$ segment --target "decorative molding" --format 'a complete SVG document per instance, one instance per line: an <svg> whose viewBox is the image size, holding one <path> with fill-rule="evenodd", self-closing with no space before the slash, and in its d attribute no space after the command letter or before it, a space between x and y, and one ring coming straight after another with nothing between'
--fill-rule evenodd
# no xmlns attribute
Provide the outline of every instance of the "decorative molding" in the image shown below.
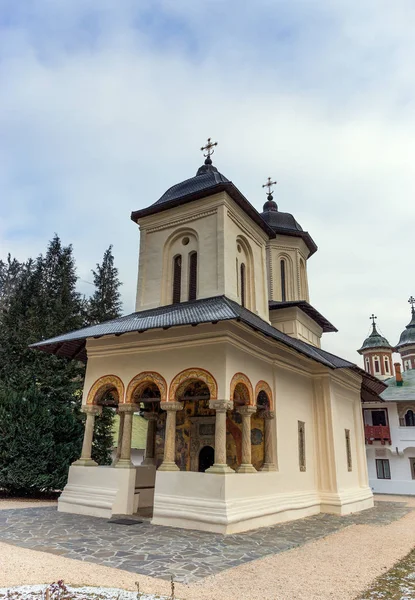
<svg viewBox="0 0 415 600"><path fill-rule="evenodd" d="M257 402L258 394L262 391L266 393L268 397L269 401L269 409L272 410L274 409L274 406L272 390L270 386L267 382L261 380L256 384L255 391L255 405Z"/></svg>
<svg viewBox="0 0 415 600"><path fill-rule="evenodd" d="M227 208L227 215L244 233L246 235L254 242L255 242L258 247L260 247L264 244L260 243L253 232L249 230L246 226L236 214L229 208Z"/></svg>
<svg viewBox="0 0 415 600"><path fill-rule="evenodd" d="M216 215L217 213L217 209L212 209L212 210L201 212L191 214L172 221L169 221L156 226L145 228L146 233L151 233L184 224L209 216Z"/></svg>
<svg viewBox="0 0 415 600"><path fill-rule="evenodd" d="M87 397L87 404L97 404L104 393L114 388L118 395L118 403L122 403L125 401L124 392L124 385L122 381L118 376L114 375L105 375L96 380L89 390Z"/></svg>
<svg viewBox="0 0 415 600"><path fill-rule="evenodd" d="M126 398L126 403L131 403L134 395L138 390L138 388L143 388L146 384L151 383L156 385L160 392L160 401L165 402L167 399L167 384L165 379L159 373L152 371L145 371L135 376L129 383L127 387Z"/></svg>
<svg viewBox="0 0 415 600"><path fill-rule="evenodd" d="M175 376L170 384L169 391L169 402L175 401L177 395L185 385L187 383L193 380L199 380L204 382L208 387L210 395L210 400L216 400L218 391L216 379L214 377L210 372L202 368L189 368L182 371Z"/></svg>
<svg viewBox="0 0 415 600"><path fill-rule="evenodd" d="M234 395L235 389L238 384L243 384L247 388L249 399L249 405L254 405L255 404L253 396L253 388L250 380L244 373L238 372L232 378L230 385L230 400L233 401L234 399Z"/></svg>

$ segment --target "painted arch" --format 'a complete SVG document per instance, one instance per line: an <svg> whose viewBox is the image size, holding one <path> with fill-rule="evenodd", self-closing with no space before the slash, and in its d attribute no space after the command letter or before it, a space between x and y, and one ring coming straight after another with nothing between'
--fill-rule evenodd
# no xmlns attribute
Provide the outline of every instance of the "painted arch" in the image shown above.
<svg viewBox="0 0 415 600"><path fill-rule="evenodd" d="M260 380L257 384L255 388L255 403L257 403L257 399L260 392L264 392L267 396L269 401L269 410L274 410L273 396L271 388L268 383L262 380Z"/></svg>
<svg viewBox="0 0 415 600"><path fill-rule="evenodd" d="M232 378L230 385L230 400L233 401L234 399L234 393L238 386L243 386L246 390L248 395L247 399L249 405L254 405L253 390L252 384L251 384L250 380L244 373L238 372Z"/></svg>
<svg viewBox="0 0 415 600"><path fill-rule="evenodd" d="M177 397L191 381L199 380L205 383L209 390L210 400L216 400L218 392L217 389L217 383L213 375L206 370L201 368L190 368L182 371L175 376L170 384L169 393L169 401L175 401Z"/></svg>
<svg viewBox="0 0 415 600"><path fill-rule="evenodd" d="M160 393L160 401L164 403L167 399L167 384L164 378L159 373L150 371L146 371L138 374L130 381L127 387L126 398L126 403L133 403L133 399L135 394L142 391L150 384L156 385Z"/></svg>
<svg viewBox="0 0 415 600"><path fill-rule="evenodd" d="M124 384L118 376L114 375L106 375L99 378L91 387L88 393L87 400L87 404L98 404L100 400L107 391L115 390L117 397L118 403L124 403Z"/></svg>

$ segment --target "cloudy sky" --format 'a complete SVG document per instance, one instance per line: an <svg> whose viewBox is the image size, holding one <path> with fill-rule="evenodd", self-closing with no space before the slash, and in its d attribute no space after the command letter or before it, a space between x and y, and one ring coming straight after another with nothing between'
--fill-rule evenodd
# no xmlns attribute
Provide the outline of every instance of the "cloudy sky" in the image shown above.
<svg viewBox="0 0 415 600"><path fill-rule="evenodd" d="M279 181L275 197L282 211L292 212L320 247L308 265L311 303L339 328L339 334L326 334L324 348L358 362L356 351L369 330L369 316L374 310L381 330L393 344L410 318L408 296L415 293L414 267L415 189L415 6L412 0L284 0L24 0L0 0L0 257L10 252L21 260L42 252L55 231L74 248L82 293L90 293L91 270L111 242L123 283L124 312L133 311L138 257L138 230L129 219L130 211L152 204L171 185L193 175L201 162L200 146L209 135L219 142L214 164L260 209L265 199L261 185L270 174Z"/></svg>

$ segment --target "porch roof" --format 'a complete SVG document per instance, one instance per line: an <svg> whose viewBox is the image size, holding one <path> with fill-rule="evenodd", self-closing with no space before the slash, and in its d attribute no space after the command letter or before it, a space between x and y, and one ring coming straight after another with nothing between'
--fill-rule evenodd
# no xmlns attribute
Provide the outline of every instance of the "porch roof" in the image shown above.
<svg viewBox="0 0 415 600"><path fill-rule="evenodd" d="M86 362L87 358L86 347L86 339L91 338L98 338L109 335L120 336L125 333L142 332L152 329L166 329L176 326L194 326L204 323L216 323L220 321L233 320L240 322L267 336L332 369L349 368L363 377L363 386L368 388L373 393L379 394L385 389L386 385L354 364L328 352L282 333L257 315L224 296L219 296L210 298L168 305L134 313L119 318L71 332L33 344L29 347L59 356Z"/></svg>

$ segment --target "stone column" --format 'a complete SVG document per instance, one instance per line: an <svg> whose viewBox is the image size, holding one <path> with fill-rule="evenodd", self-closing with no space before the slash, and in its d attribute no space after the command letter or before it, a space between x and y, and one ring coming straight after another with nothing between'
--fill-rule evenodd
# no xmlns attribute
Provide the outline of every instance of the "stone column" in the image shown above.
<svg viewBox="0 0 415 600"><path fill-rule="evenodd" d="M145 413L144 418L148 421L148 425L146 443L145 458L141 465L155 465L156 461L155 456L155 440L156 426L158 415L157 413L152 412L150 413Z"/></svg>
<svg viewBox="0 0 415 600"><path fill-rule="evenodd" d="M240 466L236 469L237 473L257 473L256 469L252 466L251 449L251 415L257 411L256 407L252 406L246 405L238 408L237 411L242 417L242 460Z"/></svg>
<svg viewBox="0 0 415 600"><path fill-rule="evenodd" d="M175 462L175 448L176 426L176 412L183 409L183 403L174 401L160 402L160 407L167 412L165 431L164 452L164 458L162 463L158 469L160 471L178 471L179 469Z"/></svg>
<svg viewBox="0 0 415 600"><path fill-rule="evenodd" d="M140 409L134 404L120 404L118 407L119 414L124 414L124 420L121 445L120 457L115 466L117 468L129 468L133 467L133 463L131 461L131 448L132 428L134 411L135 412Z"/></svg>
<svg viewBox="0 0 415 600"><path fill-rule="evenodd" d="M215 462L213 466L206 470L206 473L214 473L219 474L234 473L234 470L227 465L226 454L226 411L233 408L233 402L226 400L211 400L209 403L209 408L216 410L215 429Z"/></svg>
<svg viewBox="0 0 415 600"><path fill-rule="evenodd" d="M275 416L275 412L273 411L265 410L260 413L264 421L264 463L261 468L260 471L268 472L277 470L276 466L275 451L274 438Z"/></svg>
<svg viewBox="0 0 415 600"><path fill-rule="evenodd" d="M117 444L116 455L112 466L115 466L118 461L119 461L121 454L121 450L123 434L124 426L125 413L123 412L119 412L118 409L117 410L119 417L119 424L118 439Z"/></svg>
<svg viewBox="0 0 415 600"><path fill-rule="evenodd" d="M92 405L85 405L80 409L86 414L86 418L84 436L81 457L72 464L79 466L98 466L96 462L91 458L93 437L94 430L95 416L101 414L102 410L102 406Z"/></svg>

